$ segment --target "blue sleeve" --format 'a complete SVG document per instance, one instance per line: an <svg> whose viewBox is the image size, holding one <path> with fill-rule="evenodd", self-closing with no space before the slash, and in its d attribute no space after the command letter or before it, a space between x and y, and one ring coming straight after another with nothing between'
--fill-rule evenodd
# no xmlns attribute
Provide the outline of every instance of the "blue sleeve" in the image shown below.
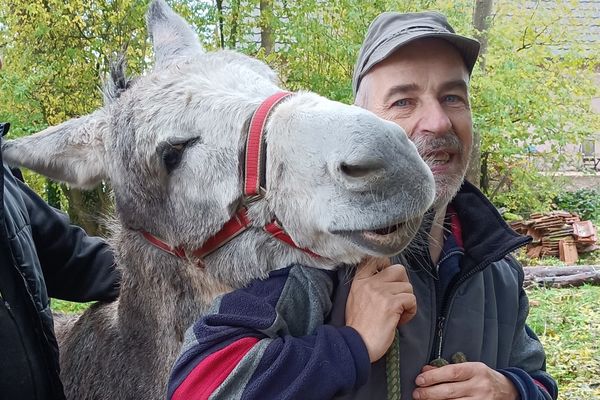
<svg viewBox="0 0 600 400"><path fill-rule="evenodd" d="M216 301L210 313L195 323L187 332L184 346L172 371L168 387L168 398L174 400L193 398L214 400L235 398L244 399L327 399L365 383L370 370L370 362L366 348L358 333L350 327L338 328L322 324L330 310L333 285L332 274L317 269L295 266L271 274L268 279L254 282L248 287L225 295Z"/></svg>
<svg viewBox="0 0 600 400"><path fill-rule="evenodd" d="M529 373L519 368L513 367L499 370L499 372L508 378L514 385L518 391L521 400L553 400L557 399L558 392L556 383L547 374L539 373Z"/></svg>

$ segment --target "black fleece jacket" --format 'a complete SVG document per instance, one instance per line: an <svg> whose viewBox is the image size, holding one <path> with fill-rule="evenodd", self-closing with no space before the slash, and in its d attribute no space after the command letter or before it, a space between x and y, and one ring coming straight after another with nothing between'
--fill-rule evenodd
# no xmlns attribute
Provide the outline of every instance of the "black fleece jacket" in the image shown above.
<svg viewBox="0 0 600 400"><path fill-rule="evenodd" d="M15 178L9 169L3 164L3 173L0 179L0 194L3 206L0 210L0 399L65 399L59 377L58 349L53 329L53 320L49 305L49 297L81 302L94 300L109 301L117 298L120 275L114 265L113 255L107 244L99 238L87 236L82 229L70 224L66 215L51 207L24 184ZM0 133L5 134L9 125L0 125Z"/></svg>

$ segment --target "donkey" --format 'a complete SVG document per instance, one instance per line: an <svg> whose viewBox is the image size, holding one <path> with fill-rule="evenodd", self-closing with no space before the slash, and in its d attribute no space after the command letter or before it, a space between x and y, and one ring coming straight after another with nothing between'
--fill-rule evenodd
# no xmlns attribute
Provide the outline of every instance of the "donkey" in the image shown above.
<svg viewBox="0 0 600 400"><path fill-rule="evenodd" d="M13 166L22 166L76 187L90 188L107 179L113 187L117 222L110 239L122 274L121 294L116 302L91 305L74 323L64 326L57 320L57 334L60 346L62 377L68 399L163 399L169 371L180 349L185 329L207 310L212 300L218 295L265 277L271 271L294 263L331 270L342 263L355 264L367 255L389 256L402 250L410 241L434 196L433 176L402 129L360 108L333 102L310 92L286 93L279 89L275 73L261 61L230 51L204 53L192 28L162 0L155 0L149 7L147 23L154 50L154 70L133 80L125 77L123 61L114 67L104 90L104 106L87 116L73 119L28 137L4 143L4 159Z"/></svg>

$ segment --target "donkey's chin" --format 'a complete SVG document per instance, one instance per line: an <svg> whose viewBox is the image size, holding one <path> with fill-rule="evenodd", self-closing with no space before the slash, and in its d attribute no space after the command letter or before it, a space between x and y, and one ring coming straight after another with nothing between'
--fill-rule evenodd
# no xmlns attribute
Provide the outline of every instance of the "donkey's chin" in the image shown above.
<svg viewBox="0 0 600 400"><path fill-rule="evenodd" d="M392 256L397 254L403 250L411 241L421 221L421 216L404 222L400 222L383 228L359 230L338 231L336 234L344 237L364 251L372 255L379 256Z"/></svg>

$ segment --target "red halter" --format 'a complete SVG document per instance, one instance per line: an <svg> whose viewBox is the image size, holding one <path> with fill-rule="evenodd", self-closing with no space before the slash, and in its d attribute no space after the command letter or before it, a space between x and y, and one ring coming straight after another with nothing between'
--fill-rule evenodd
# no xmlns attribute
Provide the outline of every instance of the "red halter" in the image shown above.
<svg viewBox="0 0 600 400"><path fill-rule="evenodd" d="M266 191L266 154L265 127L271 111L284 99L293 93L287 92L277 92L264 100L254 113L251 120L245 149L244 166L244 193L243 204L248 204L263 197ZM244 205L239 208L229 221L225 223L222 229L208 240L199 248L193 251L191 256L202 259L227 243L250 227L251 221L247 214L247 207ZM280 225L276 219L263 227L263 229L277 239L282 241L293 247L297 248L314 257L320 257L309 250L298 247ZM168 253L187 260L188 256L182 247L172 247L149 233L142 231L142 235L153 245Z"/></svg>

